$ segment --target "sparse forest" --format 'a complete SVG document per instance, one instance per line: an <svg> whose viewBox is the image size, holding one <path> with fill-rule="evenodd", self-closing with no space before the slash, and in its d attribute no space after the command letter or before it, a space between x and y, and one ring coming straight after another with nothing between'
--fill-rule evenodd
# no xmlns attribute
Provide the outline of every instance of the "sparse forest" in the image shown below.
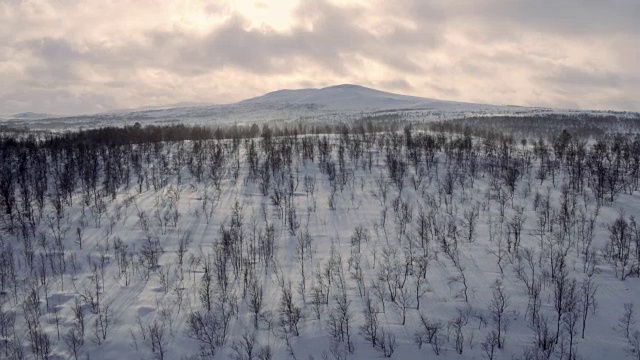
<svg viewBox="0 0 640 360"><path fill-rule="evenodd" d="M486 121L480 118L423 126L373 119L321 127L237 126L217 129L179 125L109 128L54 134L9 134L0 138L0 359L261 359L470 358L481 359L555 359L640 358L640 323L636 323L640 292L640 138L636 135L637 121L627 120L614 132L602 132L595 119L578 119L590 125L581 130L568 125L571 119L559 119L551 134L536 132L533 119L502 119L498 126L518 122L522 133L505 126L501 131L486 131Z"/></svg>

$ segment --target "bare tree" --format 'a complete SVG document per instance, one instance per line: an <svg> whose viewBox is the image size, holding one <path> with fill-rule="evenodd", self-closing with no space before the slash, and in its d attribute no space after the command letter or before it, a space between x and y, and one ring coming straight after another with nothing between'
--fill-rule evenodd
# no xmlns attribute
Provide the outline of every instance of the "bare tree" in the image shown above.
<svg viewBox="0 0 640 360"><path fill-rule="evenodd" d="M453 331L455 337L454 342L456 351L460 356L463 352L464 344L464 336L463 329L465 324L465 320L460 315L455 318L449 322L448 326L449 328L449 332Z"/></svg>
<svg viewBox="0 0 640 360"><path fill-rule="evenodd" d="M97 315L94 320L94 336L95 342L99 345L105 340L107 339L108 330L113 321L112 316L112 312L110 309L110 302L105 302Z"/></svg>
<svg viewBox="0 0 640 360"><path fill-rule="evenodd" d="M563 317L563 324L564 332L568 342L567 346L568 348L568 359L575 359L576 357L575 340L578 333L578 322L581 316L580 301L580 296L575 286L572 286L567 295L565 311Z"/></svg>
<svg viewBox="0 0 640 360"><path fill-rule="evenodd" d="M251 332L251 333L245 330L240 336L240 338L233 341L231 347L234 352L231 356L233 360L253 360L256 356L256 350L257 345L256 340L255 333Z"/></svg>
<svg viewBox="0 0 640 360"><path fill-rule="evenodd" d="M464 233L466 240L470 243L474 241L476 237L477 233L477 228L479 216L479 205L475 204L468 209L464 211L463 221L464 227Z"/></svg>
<svg viewBox="0 0 640 360"><path fill-rule="evenodd" d="M536 351L542 354L542 358L549 359L555 350L555 346L557 341L557 334L554 333L549 324L547 317L541 314L540 313L534 321L531 327L534 332L535 339L534 343L536 344Z"/></svg>
<svg viewBox="0 0 640 360"><path fill-rule="evenodd" d="M420 305L422 297L426 294L429 290L427 286L427 280L420 276L416 276L415 275L413 285L414 283L415 298L416 310L420 310Z"/></svg>
<svg viewBox="0 0 640 360"><path fill-rule="evenodd" d="M143 327L141 324L141 331L143 335L144 342L151 351L155 359L160 360L164 360L166 353L168 349L168 340L167 335L165 332L166 328L164 323L155 320Z"/></svg>
<svg viewBox="0 0 640 360"><path fill-rule="evenodd" d="M405 326L407 310L413 306L413 297L408 288L403 288L400 289L398 297L396 299L396 303L400 309L401 315L402 321L401 319L401 324Z"/></svg>
<svg viewBox="0 0 640 360"><path fill-rule="evenodd" d="M483 356L490 360L493 360L495 356L496 350L498 347L498 337L497 333L493 330L492 330L486 335L485 340L481 343L481 347L483 352Z"/></svg>
<svg viewBox="0 0 640 360"><path fill-rule="evenodd" d="M586 322L590 308L593 313L597 307L597 303L595 298L598 287L593 281L593 276L588 276L581 284L581 297L580 301L582 308L581 310L582 314L582 327L581 336L583 340L585 336Z"/></svg>
<svg viewBox="0 0 640 360"><path fill-rule="evenodd" d="M507 251L510 253L517 253L519 248L523 229L526 218L523 214L524 214L524 207L520 206L516 206L514 215L507 225L509 230L509 235L507 238Z"/></svg>
<svg viewBox="0 0 640 360"><path fill-rule="evenodd" d="M364 299L364 309L363 307L364 323L360 327L360 332L365 339L366 340L371 343L372 347L376 347L378 343L379 335L379 327L378 318L377 314L378 310L375 306L369 294L367 293Z"/></svg>
<svg viewBox="0 0 640 360"><path fill-rule="evenodd" d="M78 336L84 343L85 327L85 318L84 313L80 299L76 297L72 306L72 310L74 317L75 323L74 321L74 326L78 331Z"/></svg>
<svg viewBox="0 0 640 360"><path fill-rule="evenodd" d="M211 312L214 304L214 290L213 277L211 273L211 266L210 262L206 259L204 266L204 273L201 279L200 285L198 289L199 298L201 302L208 312Z"/></svg>
<svg viewBox="0 0 640 360"><path fill-rule="evenodd" d="M258 317L263 307L263 289L261 285L258 285L257 280L254 279L250 284L248 291L249 296L248 305L250 310L254 315L254 327L257 328L258 326Z"/></svg>
<svg viewBox="0 0 640 360"><path fill-rule="evenodd" d="M489 309L493 321L496 326L498 341L498 348L503 348L505 340L504 338L507 329L508 323L505 313L510 303L510 296L506 294L504 286L500 280L496 280L493 285L493 292L492 299L489 305Z"/></svg>
<svg viewBox="0 0 640 360"><path fill-rule="evenodd" d="M78 360L80 353L81 348L84 344L84 340L79 331L76 327L72 327L64 336L63 334L63 339L67 347L73 354L75 360Z"/></svg>
<svg viewBox="0 0 640 360"><path fill-rule="evenodd" d="M223 328L224 326L216 315L210 312L192 312L187 319L187 326L185 334L188 337L199 341L201 345L201 352L208 357L214 357L216 350L216 348L224 343L225 337Z"/></svg>
<svg viewBox="0 0 640 360"><path fill-rule="evenodd" d="M566 312L572 295L570 295L575 293L576 285L575 279L570 279L568 273L565 262L566 261L563 255L557 255L559 264L556 267L557 270L552 270L554 297L554 306L556 313L556 344L560 336L560 324L563 316Z"/></svg>
<svg viewBox="0 0 640 360"><path fill-rule="evenodd" d="M378 299L379 302L382 306L382 312L385 313L385 301L387 297L388 293L388 291L387 287L384 283L383 279L378 278L373 283L371 286L375 295Z"/></svg>
<svg viewBox="0 0 640 360"><path fill-rule="evenodd" d="M631 228L625 218L621 214L609 228L610 235L609 238L609 242L605 248L605 256L612 264L617 276L624 281L629 274L630 271L629 266L631 251L632 233Z"/></svg>
<svg viewBox="0 0 640 360"><path fill-rule="evenodd" d="M287 333L291 333L295 336L299 336L298 324L302 316L302 312L300 308L294 304L293 299L290 282L285 285L283 281L281 285L282 292L279 309L280 313L280 324L286 329Z"/></svg>
<svg viewBox="0 0 640 360"><path fill-rule="evenodd" d="M636 360L640 360L640 331L635 331L629 339L629 344L626 350L627 354L631 356L632 358Z"/></svg>
<svg viewBox="0 0 640 360"><path fill-rule="evenodd" d="M296 237L296 257L298 258L300 265L301 276L299 290L304 303L305 302L306 286L306 273L305 264L308 263L311 256L312 248L312 238L307 228L304 233L300 234Z"/></svg>
<svg viewBox="0 0 640 360"><path fill-rule="evenodd" d="M622 316L618 320L618 326L627 339L629 339L631 334L631 330L633 326L636 322L635 315L634 304L630 302L624 304L624 311Z"/></svg>
<svg viewBox="0 0 640 360"><path fill-rule="evenodd" d="M272 360L273 355L271 349L272 348L268 345L264 345L259 348L256 357L260 360Z"/></svg>
<svg viewBox="0 0 640 360"><path fill-rule="evenodd" d="M83 239L85 224L83 220L81 220L80 223L81 225L76 228L76 238L75 240L78 245L80 249L82 249Z"/></svg>
<svg viewBox="0 0 640 360"><path fill-rule="evenodd" d="M419 348L425 343L431 344L433 350L436 355L440 355L440 350L441 338L440 333L442 332L443 326L441 322L437 321L433 321L421 314L420 319L420 325L419 329L415 332L415 341Z"/></svg>
<svg viewBox="0 0 640 360"><path fill-rule="evenodd" d="M54 321L56 325L57 341L60 341L60 324L61 318L60 314L61 310L60 306L54 306L51 308L51 312L53 315L53 321Z"/></svg>
<svg viewBox="0 0 640 360"><path fill-rule="evenodd" d="M387 331L382 328L380 330L380 336L378 344L378 348L382 353L385 358L390 358L395 351L397 345L396 338L395 334Z"/></svg>
<svg viewBox="0 0 640 360"><path fill-rule="evenodd" d="M349 310L350 304L351 302L347 299L346 290L342 287L334 297L335 302L335 306L330 312L327 321L327 326L329 333L335 341L339 342L346 343L347 347L350 352L353 352L354 348L351 339L351 324L352 316Z"/></svg>
<svg viewBox="0 0 640 360"><path fill-rule="evenodd" d="M179 238L178 249L177 254L178 252L178 264L181 272L182 272L184 260L184 256L188 249L190 242L191 244L192 238L192 233L189 231L185 231L187 232L182 233Z"/></svg>
<svg viewBox="0 0 640 360"><path fill-rule="evenodd" d="M314 212L316 209L316 202L314 194L316 185L316 179L314 176L310 175L305 175L304 180L304 187L307 194L311 196L313 205L312 207Z"/></svg>

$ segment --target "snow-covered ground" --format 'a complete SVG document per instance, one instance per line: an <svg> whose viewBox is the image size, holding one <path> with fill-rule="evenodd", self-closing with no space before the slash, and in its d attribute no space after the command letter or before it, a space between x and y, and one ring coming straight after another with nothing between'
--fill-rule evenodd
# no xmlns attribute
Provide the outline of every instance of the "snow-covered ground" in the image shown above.
<svg viewBox="0 0 640 360"><path fill-rule="evenodd" d="M538 160L520 177L512 190L488 173L492 162L478 152L478 169L476 174L463 174L452 158L439 150L431 163L424 157L412 166L402 137L378 134L364 139L329 137L326 158L321 160L322 139L312 137L314 160L303 158L303 139L275 141L284 154L291 150L290 164L285 156L278 171L262 167L268 158L256 138L259 160L257 177L250 176L249 139L235 150L230 142L176 143L147 147L139 174L131 167L129 186L119 186L115 198L90 193L84 197L79 188L57 226L51 202L45 205L32 239L36 257L34 274L30 273L21 232L1 234L4 255L11 248L18 272L15 297L11 285L3 291L3 311L16 313L16 335L29 356L24 304L32 288L38 298L39 324L51 341L53 358L74 358L64 337L78 326L73 311L76 300L85 319L84 344L79 349L79 358L104 359L179 359L198 355L201 345L188 330L189 314L207 313L203 293L211 294L214 316L230 315L229 330L223 345L216 347L215 359L233 358L242 348L242 335L255 336L254 355L269 346L273 359L360 359L383 358L380 339L395 340L392 359L480 359L488 355L482 347L488 335L500 328L505 347L495 350L495 359L511 359L536 346L526 281L540 281L539 310L548 322L550 336L556 334L557 275L556 251L566 251L566 280L576 279L576 298L589 273L596 288L596 312L589 308L584 339L580 336L582 317L578 323L573 354L585 359L625 359L628 340L618 324L626 302L640 306L640 279L631 275L623 282L601 255L609 239L609 227L618 216L640 216L640 192L622 193L598 209L590 190L562 195L567 173L559 170L554 178L537 179ZM365 338L365 292L371 298L378 324L378 349ZM283 291L290 283L293 307L301 310L297 333L291 332L282 309ZM246 279L254 279L264 298L257 329L250 308L251 291L244 286ZM489 311L498 279L507 300L501 327ZM568 357L567 312L562 313L561 336L551 358ZM60 240L66 267L61 273L48 264L50 245ZM275 242L273 261L255 260L251 249L258 248L272 235ZM400 183L390 179L387 151L405 163ZM242 263L216 266L223 244L238 252ZM591 250L596 254L596 263L585 262L585 228L594 215ZM435 338L428 344L420 316L440 327ZM156 265L149 266L143 253L160 244ZM546 198L549 202L548 222L540 232L540 213ZM220 167L212 167L217 143L224 154ZM197 179L197 154L204 154L202 181ZM221 270L228 284L225 292L216 281ZM472 212L477 212L475 231L467 231ZM189 238L183 259L180 263L180 240ZM103 334L99 321L103 315L110 320ZM518 251L512 249L516 229L520 237ZM211 291L204 290L207 275L213 276ZM528 248L532 253L530 266L523 254ZM531 148L518 147L518 157ZM525 276L515 276L519 264ZM314 304L314 296L329 302ZM420 348L416 342L416 333L424 342ZM562 221L564 215L573 216L568 223ZM91 309L99 296L99 309ZM272 172L267 183L264 172ZM336 336L337 325L344 331Z"/></svg>
<svg viewBox="0 0 640 360"><path fill-rule="evenodd" d="M321 123L342 121L347 122L374 115L387 114L394 114L413 121L442 120L475 116L530 115L555 113L564 114L608 114L603 111L569 110L501 105L490 105L438 100L395 94L354 85L339 85L318 89L280 90L232 104L210 105L193 105L185 104L174 107L163 107L116 111L96 114L73 116L48 116L44 114L18 114L0 119L0 124L16 127L25 127L41 130L67 130L72 129L132 125L137 122L144 124L155 124L178 123L217 126L239 124L300 121ZM619 116L635 116L635 113L618 113Z"/></svg>

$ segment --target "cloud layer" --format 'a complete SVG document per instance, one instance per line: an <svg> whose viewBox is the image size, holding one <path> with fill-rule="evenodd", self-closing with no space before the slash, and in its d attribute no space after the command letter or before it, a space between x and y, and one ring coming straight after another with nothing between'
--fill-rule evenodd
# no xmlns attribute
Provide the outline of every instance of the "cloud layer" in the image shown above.
<svg viewBox="0 0 640 360"><path fill-rule="evenodd" d="M317 87L340 83L355 83L395 92L435 98L488 103L626 110L640 110L640 9L638 0L530 0L447 1L443 0L351 1L312 0L290 1L87 0L80 2L65 0L3 0L0 7L0 114L28 111L72 114L184 102L231 102L280 88Z"/></svg>

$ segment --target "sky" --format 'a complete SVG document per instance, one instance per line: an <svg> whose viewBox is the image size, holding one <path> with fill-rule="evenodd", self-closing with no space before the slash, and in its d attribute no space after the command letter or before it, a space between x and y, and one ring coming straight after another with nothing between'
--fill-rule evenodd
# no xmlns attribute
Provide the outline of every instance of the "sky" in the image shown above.
<svg viewBox="0 0 640 360"><path fill-rule="evenodd" d="M640 0L436 0L361 0L259 0L214 1L188 0L0 0L0 115L35 111L56 114L76 114L190 102L197 103L230 103L275 90L314 87L351 83L397 93L440 99L483 103L590 109L640 110Z"/></svg>

